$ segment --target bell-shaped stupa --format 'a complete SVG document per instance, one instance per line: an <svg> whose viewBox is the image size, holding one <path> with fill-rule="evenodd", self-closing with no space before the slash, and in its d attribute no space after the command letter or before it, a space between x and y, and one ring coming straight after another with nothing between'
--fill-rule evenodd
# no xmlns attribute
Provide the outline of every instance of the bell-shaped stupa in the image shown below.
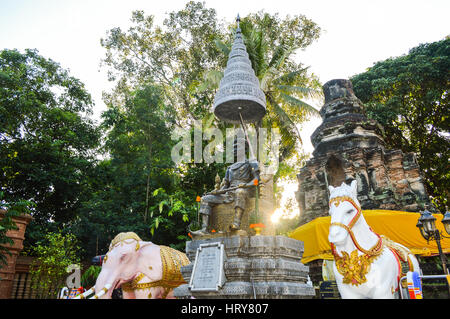
<svg viewBox="0 0 450 319"><path fill-rule="evenodd" d="M215 97L214 106L214 114L221 120L231 123L240 123L241 119L245 123L249 123L256 122L262 119L266 113L266 100L263 91L261 90L259 81L253 69L243 40L242 33L239 25L240 19L238 14L237 21L237 27L235 37L224 74L219 86L219 89Z"/></svg>

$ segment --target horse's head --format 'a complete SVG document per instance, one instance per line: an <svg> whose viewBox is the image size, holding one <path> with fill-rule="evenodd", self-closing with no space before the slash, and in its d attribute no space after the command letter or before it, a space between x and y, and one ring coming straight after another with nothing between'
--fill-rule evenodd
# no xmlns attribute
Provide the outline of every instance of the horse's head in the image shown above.
<svg viewBox="0 0 450 319"><path fill-rule="evenodd" d="M328 240L336 246L341 245L346 241L349 235L349 231L357 221L361 213L360 204L357 199L357 183L355 179L350 186L344 183L338 187L329 186L330 193L329 208L329 213L331 216L331 221Z"/></svg>

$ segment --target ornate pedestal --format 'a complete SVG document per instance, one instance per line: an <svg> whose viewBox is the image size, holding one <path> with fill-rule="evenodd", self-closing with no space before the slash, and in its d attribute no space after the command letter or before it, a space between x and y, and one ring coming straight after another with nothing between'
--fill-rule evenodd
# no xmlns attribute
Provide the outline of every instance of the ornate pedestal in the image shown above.
<svg viewBox="0 0 450 319"><path fill-rule="evenodd" d="M181 268L184 279L189 283L195 261L197 249L203 244L219 242L224 245L226 256L223 264L226 280L223 286L217 291L189 291L189 284L181 285L173 291L176 298L188 298L193 297L202 299L222 299L229 298L252 299L288 299L311 298L315 295L313 286L307 284L308 274L308 267L302 264L300 260L303 253L303 242L283 236L229 236L190 241L186 243L186 254L191 261L190 265Z"/></svg>
<svg viewBox="0 0 450 319"><path fill-rule="evenodd" d="M234 218L235 213L233 208L234 204L230 203L231 204L219 204L213 208L211 216L211 220L210 231L215 231L215 233L227 232L229 227L232 223ZM255 198L250 198L246 204L246 208L243 214L241 221L241 229L249 234L251 234L249 226L250 224L250 216L254 213L255 205ZM224 236L223 234L220 236Z"/></svg>

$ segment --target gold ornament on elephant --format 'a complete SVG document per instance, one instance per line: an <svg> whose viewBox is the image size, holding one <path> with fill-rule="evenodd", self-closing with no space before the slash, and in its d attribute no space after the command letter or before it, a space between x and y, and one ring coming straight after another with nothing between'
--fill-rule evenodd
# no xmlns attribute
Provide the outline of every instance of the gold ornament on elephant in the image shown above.
<svg viewBox="0 0 450 319"><path fill-rule="evenodd" d="M181 274L181 267L189 264L190 262L185 254L166 246L159 246L162 264L162 271L163 269L162 279L157 281L145 283L140 283L138 282L146 276L141 274L135 278L132 282L123 284L121 288L125 291L132 291L138 289L147 289L155 287L161 287L165 289L165 291L162 297L164 300L170 292L170 291L179 286L186 283ZM151 298L151 292L148 297Z"/></svg>
<svg viewBox="0 0 450 319"><path fill-rule="evenodd" d="M112 249L120 244L121 245L125 244L129 244L132 242L127 242L127 240L132 240L137 242L135 249L137 251L140 247L139 242L142 241L138 235L136 233L132 232L122 232L117 235L111 242L109 249L110 252Z"/></svg>

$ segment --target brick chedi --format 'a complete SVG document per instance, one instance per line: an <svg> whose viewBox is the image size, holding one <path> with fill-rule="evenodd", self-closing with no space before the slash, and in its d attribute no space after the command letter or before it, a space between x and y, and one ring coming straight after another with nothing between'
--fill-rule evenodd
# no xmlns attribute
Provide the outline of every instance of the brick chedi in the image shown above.
<svg viewBox="0 0 450 319"><path fill-rule="evenodd" d="M411 211L417 212L424 207L432 209L427 196L416 158L414 153L404 153L400 150L387 150L383 137L383 129L379 123L366 117L363 104L354 94L350 80L337 79L327 82L323 87L325 103L320 112L323 122L312 134L311 139L314 149L312 156L298 174L299 187L296 195L300 208L301 224L307 223L315 218L328 215L328 185L337 186L344 182L354 179L358 180L358 198L364 210L379 209Z"/></svg>

